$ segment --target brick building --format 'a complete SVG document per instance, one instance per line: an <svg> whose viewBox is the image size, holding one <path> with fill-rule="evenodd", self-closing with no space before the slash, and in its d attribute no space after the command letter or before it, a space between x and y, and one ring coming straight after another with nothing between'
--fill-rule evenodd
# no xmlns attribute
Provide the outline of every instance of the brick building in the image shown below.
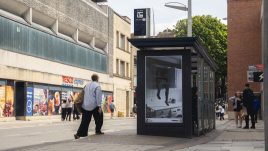
<svg viewBox="0 0 268 151"><path fill-rule="evenodd" d="M261 49L261 4L262 4L261 0L228 0L228 41L227 39L228 47L227 46L228 51L228 97L233 96L236 91L243 91L245 83L247 83L247 76L248 66L253 65L260 64L262 63L261 56L262 56ZM261 92L260 83L253 83L249 83L254 92L259 93ZM229 111L233 111L231 105L229 105Z"/></svg>

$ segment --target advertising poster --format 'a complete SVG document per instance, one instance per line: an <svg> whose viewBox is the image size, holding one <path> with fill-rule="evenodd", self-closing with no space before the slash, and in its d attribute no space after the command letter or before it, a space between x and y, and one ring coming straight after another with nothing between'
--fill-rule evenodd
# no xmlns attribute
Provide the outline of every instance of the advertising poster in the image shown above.
<svg viewBox="0 0 268 151"><path fill-rule="evenodd" d="M33 109L33 115L36 116L43 116L48 115L48 111L47 96L47 89L38 88L34 88L34 92Z"/></svg>
<svg viewBox="0 0 268 151"><path fill-rule="evenodd" d="M182 56L146 56L145 69L146 73L145 74L145 116L145 123L183 123L182 92Z"/></svg>
<svg viewBox="0 0 268 151"><path fill-rule="evenodd" d="M26 116L32 116L33 114L32 110L33 112L33 88L31 87L27 87L27 95L26 110Z"/></svg>
<svg viewBox="0 0 268 151"><path fill-rule="evenodd" d="M0 118L3 117L4 117L4 113L5 101L5 91L6 93L5 89L5 85L0 83Z"/></svg>
<svg viewBox="0 0 268 151"><path fill-rule="evenodd" d="M12 86L6 86L6 98L4 110L4 116L7 117L14 116L14 87Z"/></svg>
<svg viewBox="0 0 268 151"><path fill-rule="evenodd" d="M60 114L61 98L61 92L58 90L49 90L48 99L48 115L58 115Z"/></svg>
<svg viewBox="0 0 268 151"><path fill-rule="evenodd" d="M112 93L104 92L103 91L102 98L102 104L103 112L106 113L110 113L111 112L109 106L110 108L110 104L113 99L113 94Z"/></svg>

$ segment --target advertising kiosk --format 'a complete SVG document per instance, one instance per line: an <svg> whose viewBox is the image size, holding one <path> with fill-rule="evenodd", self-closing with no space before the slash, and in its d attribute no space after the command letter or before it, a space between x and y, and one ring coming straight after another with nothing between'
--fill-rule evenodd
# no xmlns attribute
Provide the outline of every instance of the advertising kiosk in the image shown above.
<svg viewBox="0 0 268 151"><path fill-rule="evenodd" d="M209 56L204 47L199 43L197 38L191 37L185 37L181 38L140 38L128 39L138 49L137 56L137 87L136 91L137 95L137 134L144 135L156 135L163 136L184 137L191 138L194 134L199 135L207 132L215 128L214 92L214 73L217 68L217 66Z"/></svg>

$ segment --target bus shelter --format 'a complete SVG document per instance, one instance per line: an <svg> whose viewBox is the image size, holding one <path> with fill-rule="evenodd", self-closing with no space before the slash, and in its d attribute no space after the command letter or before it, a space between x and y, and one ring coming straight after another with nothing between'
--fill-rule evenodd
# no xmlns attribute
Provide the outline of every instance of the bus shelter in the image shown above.
<svg viewBox="0 0 268 151"><path fill-rule="evenodd" d="M134 38L128 40L138 49L137 56L137 87L136 91L137 95L137 134L142 135L151 135L166 136L191 138L194 135L198 135L203 134L215 129L215 110L214 106L215 94L214 86L215 80L215 73L217 66L213 60L208 54L206 50L195 37L183 37L179 38Z"/></svg>

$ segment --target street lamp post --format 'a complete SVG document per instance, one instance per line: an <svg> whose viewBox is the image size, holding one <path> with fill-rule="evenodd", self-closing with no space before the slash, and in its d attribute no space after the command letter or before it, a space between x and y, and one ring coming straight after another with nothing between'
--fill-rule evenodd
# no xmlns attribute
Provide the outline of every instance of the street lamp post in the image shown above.
<svg viewBox="0 0 268 151"><path fill-rule="evenodd" d="M191 0L188 0L188 20L187 35L188 37L192 37L192 7Z"/></svg>
<svg viewBox="0 0 268 151"><path fill-rule="evenodd" d="M177 2L170 2L165 4L166 7L168 7L184 11L188 11L187 31L187 35L188 37L192 37L192 7L191 0L188 0L188 9L184 4ZM173 4L179 4L183 6L181 6L175 5Z"/></svg>

